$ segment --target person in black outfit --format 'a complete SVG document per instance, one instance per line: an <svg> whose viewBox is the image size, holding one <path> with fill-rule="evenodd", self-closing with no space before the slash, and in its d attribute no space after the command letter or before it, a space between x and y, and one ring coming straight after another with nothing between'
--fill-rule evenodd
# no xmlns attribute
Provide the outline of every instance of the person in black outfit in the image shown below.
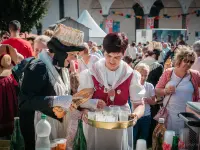
<svg viewBox="0 0 200 150"><path fill-rule="evenodd" d="M68 56L70 52L79 51L84 50L84 47L80 46L68 46L61 43L57 38L53 37L47 44L49 50L44 50L39 54L39 58L31 61L28 67L24 70L24 74L20 91L19 96L20 119L20 123L22 134L24 138L25 144L25 150L35 150L35 140L34 121L36 118L35 114L43 113L48 116L49 121L52 127L52 131L53 129L57 135L52 135L53 138L64 138L61 132L66 132L61 130L59 134L57 127L52 126L51 121L58 121L58 124L61 124L64 119L57 119L54 113L52 107L59 106L65 109L68 109L72 99L70 95L70 88L68 72L66 67L69 67L69 61L70 61ZM69 34L65 36L70 36Z"/></svg>

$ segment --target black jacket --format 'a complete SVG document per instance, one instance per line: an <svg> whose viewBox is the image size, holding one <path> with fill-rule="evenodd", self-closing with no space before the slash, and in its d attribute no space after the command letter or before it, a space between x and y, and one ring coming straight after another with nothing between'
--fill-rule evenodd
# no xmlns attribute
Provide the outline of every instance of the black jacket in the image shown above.
<svg viewBox="0 0 200 150"><path fill-rule="evenodd" d="M34 122L34 117L35 111L39 111L53 118L57 119L57 118L53 112L52 105L53 100L56 95L56 93L49 79L49 78L46 66L41 60L37 59L36 59L31 62L29 66L25 69L21 87L20 90L19 97L20 119L20 123L22 134L23 134L26 147L25 149L28 150L34 150L35 148L35 141Z"/></svg>

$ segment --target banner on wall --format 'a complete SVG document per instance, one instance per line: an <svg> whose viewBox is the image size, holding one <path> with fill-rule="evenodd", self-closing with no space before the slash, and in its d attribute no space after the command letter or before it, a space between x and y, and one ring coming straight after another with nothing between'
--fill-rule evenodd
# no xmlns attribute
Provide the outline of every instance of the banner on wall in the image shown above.
<svg viewBox="0 0 200 150"><path fill-rule="evenodd" d="M147 18L147 29L153 29L154 27L154 18Z"/></svg>
<svg viewBox="0 0 200 150"><path fill-rule="evenodd" d="M113 32L120 32L120 22L118 21L114 21L113 24Z"/></svg>
<svg viewBox="0 0 200 150"><path fill-rule="evenodd" d="M120 32L120 21L113 21L112 30L112 32ZM100 22L100 28L103 29L103 22Z"/></svg>
<svg viewBox="0 0 200 150"><path fill-rule="evenodd" d="M113 20L106 20L105 27L105 31L106 33L110 33L113 32Z"/></svg>

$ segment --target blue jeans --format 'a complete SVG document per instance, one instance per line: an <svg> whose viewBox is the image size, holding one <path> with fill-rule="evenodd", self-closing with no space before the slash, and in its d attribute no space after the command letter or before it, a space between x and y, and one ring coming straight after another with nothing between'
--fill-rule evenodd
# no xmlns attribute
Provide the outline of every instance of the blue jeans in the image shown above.
<svg viewBox="0 0 200 150"><path fill-rule="evenodd" d="M149 115L150 116L145 116L139 119L133 129L134 143L134 145L136 145L136 141L139 139L143 139L147 141L149 136L151 124L151 116Z"/></svg>

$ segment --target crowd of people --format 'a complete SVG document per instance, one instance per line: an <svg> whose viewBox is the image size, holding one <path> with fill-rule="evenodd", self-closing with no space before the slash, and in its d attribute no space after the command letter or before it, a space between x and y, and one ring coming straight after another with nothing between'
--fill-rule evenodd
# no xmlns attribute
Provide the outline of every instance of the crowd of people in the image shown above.
<svg viewBox="0 0 200 150"><path fill-rule="evenodd" d="M48 29L41 35L24 39L20 37L21 24L15 20L10 22L9 27L9 32L3 30L0 35L0 107L0 139L9 139L12 133L14 117L19 115L21 129L25 142L26 150L35 150L35 135L34 126L38 121L38 117L43 113L48 116L48 120L52 126L51 139L62 138L67 138L68 146L72 146L74 136L75 137L78 121L82 116L82 114L92 110L102 109L106 106L115 105L127 107L131 111L133 116L137 118L137 122L133 129L134 145L137 139L146 139L150 148L152 141L152 134L157 122L153 118L159 112L160 107L167 104L167 109L170 115L166 119L166 126L167 130L173 130L178 134L180 129L184 127L184 122L176 115L180 112L184 112L188 101L199 102L200 72L200 41L196 41L192 46L186 45L181 36L177 43L167 42L159 42L135 43L128 44L128 39L124 33L110 33L104 38L102 46L92 41L77 44L74 46L64 44L59 36L71 36L70 34L55 36L54 31ZM97 132L93 127L89 126L84 122L84 131L87 143L88 150L112 148L117 150L132 144L130 140L123 140L126 134L130 139L128 132L100 129ZM61 119L57 118L51 107L58 106L62 107L67 110L70 106L71 96L79 91L87 88L91 88L95 89L92 99L81 105L81 109L75 111ZM139 92L143 90L147 91L143 95Z"/></svg>

